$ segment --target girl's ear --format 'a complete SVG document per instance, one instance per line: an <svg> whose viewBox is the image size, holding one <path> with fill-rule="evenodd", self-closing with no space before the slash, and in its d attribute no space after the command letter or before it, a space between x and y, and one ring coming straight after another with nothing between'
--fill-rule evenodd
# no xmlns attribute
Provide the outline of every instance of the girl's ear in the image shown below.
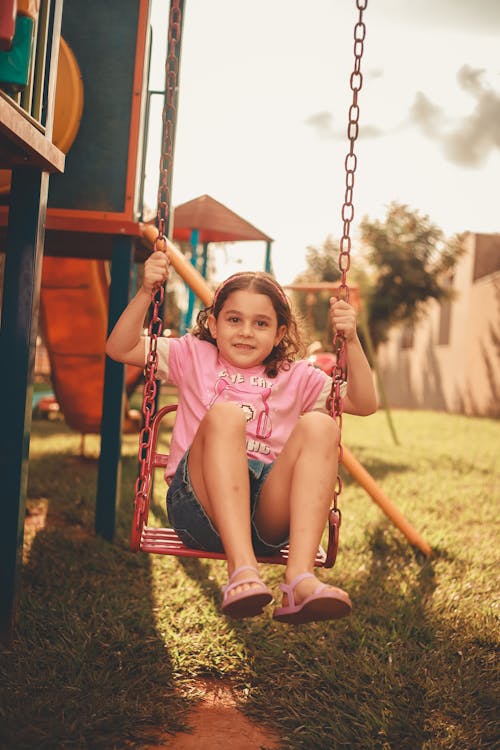
<svg viewBox="0 0 500 750"><path fill-rule="evenodd" d="M278 327L278 328L274 343L274 346L276 346L280 343L283 338L285 334L287 329L285 325L282 325Z"/></svg>
<svg viewBox="0 0 500 750"><path fill-rule="evenodd" d="M217 329L216 319L214 315L213 314L209 314L207 318L207 322L210 333L212 337L212 338L216 339L216 327Z"/></svg>

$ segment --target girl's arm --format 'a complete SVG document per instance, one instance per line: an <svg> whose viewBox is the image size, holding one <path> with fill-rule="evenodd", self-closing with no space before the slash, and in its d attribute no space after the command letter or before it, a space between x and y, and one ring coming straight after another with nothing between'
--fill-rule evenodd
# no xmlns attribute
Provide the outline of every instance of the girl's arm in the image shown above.
<svg viewBox="0 0 500 750"><path fill-rule="evenodd" d="M378 401L371 369L358 337L356 326L356 314L354 308L345 301L332 298L330 302L330 312L333 330L344 333L348 373L347 384L347 391L344 401L344 411L351 414L365 416L375 412L378 407Z"/></svg>
<svg viewBox="0 0 500 750"><path fill-rule="evenodd" d="M146 261L144 268L144 274L143 283L135 296L130 302L115 325L107 341L106 352L112 359L128 364L144 367L146 363L146 358L143 331L145 317L151 303L152 291L166 281L168 274L168 265L165 253L156 250Z"/></svg>

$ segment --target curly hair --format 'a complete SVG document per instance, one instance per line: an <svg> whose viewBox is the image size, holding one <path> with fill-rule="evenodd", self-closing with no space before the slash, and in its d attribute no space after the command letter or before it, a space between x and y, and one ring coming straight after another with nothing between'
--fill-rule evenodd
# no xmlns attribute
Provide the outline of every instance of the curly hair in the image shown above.
<svg viewBox="0 0 500 750"><path fill-rule="evenodd" d="M231 276L219 286L215 293L212 305L200 310L197 317L196 324L190 333L198 338L216 345L216 341L211 335L208 324L208 319L211 314L217 319L225 302L231 293L241 290L246 290L265 295L270 299L277 316L277 327L285 326L285 333L283 337L263 362L266 375L271 378L276 377L279 371L289 369L291 363L305 354L305 350L300 323L289 302L282 288L270 274L262 272L241 272Z"/></svg>

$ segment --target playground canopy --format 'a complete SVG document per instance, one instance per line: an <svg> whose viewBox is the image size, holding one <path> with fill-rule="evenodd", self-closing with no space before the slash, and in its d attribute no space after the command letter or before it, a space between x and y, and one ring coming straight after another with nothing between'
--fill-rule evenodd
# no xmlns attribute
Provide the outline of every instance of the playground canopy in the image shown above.
<svg viewBox="0 0 500 750"><path fill-rule="evenodd" d="M193 229L198 231L198 242L203 243L213 242L217 243L243 241L263 241L269 244L273 239L258 229L226 206L210 196L206 194L174 207L174 224L173 239L179 241L190 241Z"/></svg>

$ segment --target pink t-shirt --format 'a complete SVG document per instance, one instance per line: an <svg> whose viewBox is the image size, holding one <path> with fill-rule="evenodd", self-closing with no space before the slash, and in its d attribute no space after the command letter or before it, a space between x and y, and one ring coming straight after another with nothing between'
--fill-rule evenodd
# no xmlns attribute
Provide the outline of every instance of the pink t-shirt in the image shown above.
<svg viewBox="0 0 500 750"><path fill-rule="evenodd" d="M223 359L214 345L188 334L178 339L159 338L157 346L158 358L158 379L173 384L178 388L178 408L171 442L169 463L166 472L167 480L172 477L180 460L190 446L196 433L199 423L209 409L217 402L229 402L239 404L247 416L247 456L268 463L274 461L279 454L301 414L316 409L325 410L326 399L330 391L331 378L304 359L292 363L289 370L280 371L275 378L266 377L264 365L246 369L235 368Z"/></svg>

